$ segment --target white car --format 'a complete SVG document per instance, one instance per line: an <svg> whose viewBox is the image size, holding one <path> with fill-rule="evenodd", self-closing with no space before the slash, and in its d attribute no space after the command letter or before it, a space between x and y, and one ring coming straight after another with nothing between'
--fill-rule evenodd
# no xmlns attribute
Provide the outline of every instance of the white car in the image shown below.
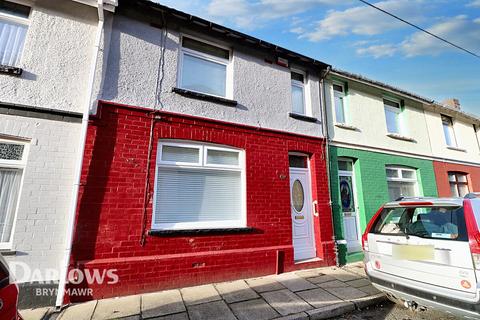
<svg viewBox="0 0 480 320"><path fill-rule="evenodd" d="M464 317L480 319L480 194L470 194L463 198L402 198L384 205L371 220L362 238L362 243L365 254L365 270L374 286L386 293L387 297L393 301L402 303L409 308L432 308Z"/></svg>

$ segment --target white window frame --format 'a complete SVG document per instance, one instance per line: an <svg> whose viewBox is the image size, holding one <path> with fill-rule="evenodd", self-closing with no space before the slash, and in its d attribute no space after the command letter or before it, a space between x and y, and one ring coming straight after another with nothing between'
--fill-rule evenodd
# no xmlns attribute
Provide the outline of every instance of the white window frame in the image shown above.
<svg viewBox="0 0 480 320"><path fill-rule="evenodd" d="M455 132L454 126L455 122L454 123L454 118L448 115L441 114L440 117L442 125L442 130L444 134L444 138L445 144L447 147L451 147L456 148L458 147L458 143ZM449 118L450 122L449 126L448 127L448 132L450 136L450 139L452 143L452 145L449 145L447 142L447 138L445 134L445 126L443 122L443 117L445 117Z"/></svg>
<svg viewBox="0 0 480 320"><path fill-rule="evenodd" d="M180 35L179 50L179 60L177 70L177 86L183 89L203 94L222 98L233 99L233 53L232 49L223 45L209 41L193 36L186 34ZM184 88L182 84L182 80L183 62L185 54L214 63L221 64L226 66L226 79L225 96L221 96L195 90ZM229 51L229 59L225 59L183 47L183 37L192 39L222 49Z"/></svg>
<svg viewBox="0 0 480 320"><path fill-rule="evenodd" d="M7 1L30 7L30 12L29 17L25 18L20 17L2 12L0 12L0 20L23 25L27 27L27 33L25 37L26 38L28 34L28 30L30 25L30 17L32 9L33 2L29 1L7 0ZM25 41L22 49L20 53L20 60L23 56L23 52L25 49Z"/></svg>
<svg viewBox="0 0 480 320"><path fill-rule="evenodd" d="M387 128L387 132L393 134L404 134L403 123L402 118L401 116L403 111L402 108L401 101L398 99L390 97L384 96L382 97L382 101L384 108L384 110L388 110L393 112L397 114L397 121L398 131L400 132L390 132L388 128L388 123L386 122ZM384 100L390 101L391 102L399 104L399 108L392 107L390 106L385 104ZM385 116L385 121L386 121L386 114Z"/></svg>
<svg viewBox="0 0 480 320"><path fill-rule="evenodd" d="M388 164L385 168L385 174L387 169L392 170L396 170L398 174L398 177L389 177L387 176L387 183L389 182L388 181L397 182L414 183L414 188L416 196L421 196L419 188L417 170L412 168L397 166L388 166ZM402 171L408 171L413 173L414 174L414 178L404 178L403 175Z"/></svg>
<svg viewBox="0 0 480 320"><path fill-rule="evenodd" d="M237 220L210 221L200 222L165 223L155 224L156 204L156 200L153 201L152 223L150 227L154 230L173 230L204 229L227 228L243 228L247 226L246 203L246 183L245 160L245 151L237 148L220 146L208 143L189 142L174 140L159 140L158 145L153 199L157 199L157 187L158 173L161 168L192 168L199 169L204 168L208 170L236 171L240 172L241 180L241 219ZM163 146L185 147L192 148L200 148L199 158L200 163L178 163L160 160ZM239 165L229 165L207 164L207 156L208 150L216 150L232 152L237 152L239 156Z"/></svg>
<svg viewBox="0 0 480 320"><path fill-rule="evenodd" d="M12 249L14 236L17 222L18 211L21 200L21 198L24 182L25 172L29 150L30 145L28 141L24 140L21 140L5 138L0 137L0 143L7 143L23 145L24 147L21 160L12 160L0 159L0 167L3 168L10 169L21 170L21 178L18 193L18 197L14 215L13 223L9 241L7 242L0 242L0 250L8 250Z"/></svg>
<svg viewBox="0 0 480 320"><path fill-rule="evenodd" d="M477 144L477 146L479 149L480 151L480 144L479 133L479 129L478 125L474 124L473 125L474 133Z"/></svg>
<svg viewBox="0 0 480 320"><path fill-rule="evenodd" d="M290 76L292 72L297 73L303 75L303 77L304 81L302 82L295 80L291 79L291 86L295 86L303 89L303 95L304 113L298 113L293 111L293 99L291 99L291 112L297 114L307 116L312 116L312 110L310 94L310 81L308 77L306 72L302 70L294 68L290 68ZM290 92L290 97L292 98L293 97L292 92Z"/></svg>
<svg viewBox="0 0 480 320"><path fill-rule="evenodd" d="M335 116L335 119L336 123L343 124L348 124L348 122L346 110L346 99L347 95L345 91L345 83L344 83L340 81L334 81L336 80L332 81L332 98L333 98L332 102L333 108L333 112ZM336 96L340 96L344 99L342 99L343 103L343 113L344 121L342 122L338 121L337 116L335 101ZM333 85L337 85L342 87L342 91L341 93L335 90Z"/></svg>

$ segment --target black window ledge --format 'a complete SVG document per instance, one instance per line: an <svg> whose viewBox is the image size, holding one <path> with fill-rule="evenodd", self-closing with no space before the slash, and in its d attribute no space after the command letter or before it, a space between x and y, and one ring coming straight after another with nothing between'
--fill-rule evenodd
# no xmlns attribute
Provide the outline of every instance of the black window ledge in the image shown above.
<svg viewBox="0 0 480 320"><path fill-rule="evenodd" d="M315 123L319 121L318 120L317 118L308 116L295 113L289 113L289 116L292 118L304 121L309 122Z"/></svg>
<svg viewBox="0 0 480 320"><path fill-rule="evenodd" d="M23 70L24 69L16 67L4 65L0 65L0 73L2 73L6 74L19 76L22 74Z"/></svg>
<svg viewBox="0 0 480 320"><path fill-rule="evenodd" d="M3 256L16 256L17 252L14 250L0 250L0 254Z"/></svg>
<svg viewBox="0 0 480 320"><path fill-rule="evenodd" d="M447 146L448 149L461 152L467 152L467 150L462 148L451 146Z"/></svg>
<svg viewBox="0 0 480 320"><path fill-rule="evenodd" d="M183 96L195 99L201 100L218 103L221 104L231 106L237 106L238 102L235 100L228 99L211 95L197 92L185 89L174 87L173 89L172 87L172 92L176 93Z"/></svg>
<svg viewBox="0 0 480 320"><path fill-rule="evenodd" d="M204 235L227 234L240 234L253 233L257 231L255 228L249 227L243 227L241 228L222 228L200 229L194 229L172 230L151 230L147 233L151 236L158 236L162 237L173 236L189 236Z"/></svg>

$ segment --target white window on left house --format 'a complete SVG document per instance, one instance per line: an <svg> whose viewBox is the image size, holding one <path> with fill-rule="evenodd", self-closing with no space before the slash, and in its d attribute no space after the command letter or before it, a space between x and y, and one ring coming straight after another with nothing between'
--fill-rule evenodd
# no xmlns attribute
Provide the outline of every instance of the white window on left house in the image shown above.
<svg viewBox="0 0 480 320"><path fill-rule="evenodd" d="M200 229L219 228L237 228L246 227L246 212L244 151L227 147L183 141L177 142L161 140L158 145L154 206L152 224L152 228L158 230Z"/></svg>
<svg viewBox="0 0 480 320"><path fill-rule="evenodd" d="M0 0L0 65L11 66L18 66L19 64L23 49L29 23L30 7L12 2L8 1Z"/></svg>
<svg viewBox="0 0 480 320"><path fill-rule="evenodd" d="M184 89L225 98L232 98L232 84L230 80L231 76L230 58L231 54L230 50L213 45L208 43L183 36L182 41L179 74L179 87Z"/></svg>
<svg viewBox="0 0 480 320"><path fill-rule="evenodd" d="M25 167L27 150L28 145L22 142L0 139L0 249L10 249L12 244L13 232L20 194L23 172Z"/></svg>
<svg viewBox="0 0 480 320"><path fill-rule="evenodd" d="M401 107L400 103L397 101L392 100L388 99L384 99L383 98L386 121L388 133L401 134L401 120L400 122Z"/></svg>
<svg viewBox="0 0 480 320"><path fill-rule="evenodd" d="M344 124L346 123L345 106L345 95L346 97L345 89L345 85L344 85L340 83L333 83L334 100L335 112L335 119L337 123Z"/></svg>
<svg viewBox="0 0 480 320"><path fill-rule="evenodd" d="M305 115L307 114L306 102L305 85L305 74L300 72L295 71L291 71L291 83L292 105L292 112L296 114Z"/></svg>
<svg viewBox="0 0 480 320"><path fill-rule="evenodd" d="M441 115L442 123L444 134L446 144L450 147L457 147L457 143L455 134L453 126L453 119L450 117L445 115Z"/></svg>

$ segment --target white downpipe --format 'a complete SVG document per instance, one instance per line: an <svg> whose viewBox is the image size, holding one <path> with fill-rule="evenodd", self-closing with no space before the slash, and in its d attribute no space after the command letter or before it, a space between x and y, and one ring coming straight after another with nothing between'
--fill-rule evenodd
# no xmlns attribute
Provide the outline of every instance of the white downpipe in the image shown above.
<svg viewBox="0 0 480 320"><path fill-rule="evenodd" d="M71 201L68 213L67 220L66 241L64 251L64 260L62 265L61 275L59 281L56 303L57 308L63 305L67 274L70 260L77 205L78 205L78 197L81 175L86 138L92 97L94 86L98 56L100 49L100 43L103 31L104 23L104 15L103 0L98 0L98 22L90 69L86 96L83 108L83 112L80 135L79 139L73 188L71 197Z"/></svg>

